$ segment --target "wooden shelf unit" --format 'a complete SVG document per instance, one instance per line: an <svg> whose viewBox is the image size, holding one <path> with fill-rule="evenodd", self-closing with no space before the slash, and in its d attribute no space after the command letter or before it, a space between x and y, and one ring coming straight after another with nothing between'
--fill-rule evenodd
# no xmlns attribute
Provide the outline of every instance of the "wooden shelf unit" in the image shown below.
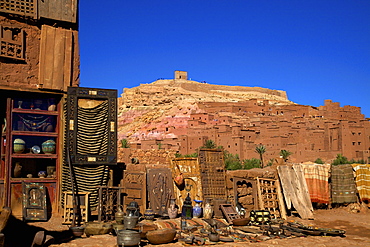
<svg viewBox="0 0 370 247"><path fill-rule="evenodd" d="M31 183L40 183L45 185L48 194L48 198L51 208L57 209L57 203L59 184L59 160L61 156L59 153L60 133L59 135L60 113L61 107L59 106L60 96L51 94L33 94L32 93L22 98L8 98L6 109L6 123L2 130L1 139L1 165L0 174L4 181L4 200L3 205L12 208L13 214L18 217L22 215L22 182ZM43 153L42 144L48 140L53 140L56 144L54 153ZM14 152L14 139L22 139L25 143L25 150L19 153ZM50 171L54 170L53 174L46 174L47 177L38 177L39 171L47 171L48 166ZM41 153L33 153L31 148L38 145ZM56 108L52 110L48 109L51 98ZM35 105L41 109L32 109ZM37 101L41 105L36 105ZM14 170L17 165L17 171Z"/></svg>

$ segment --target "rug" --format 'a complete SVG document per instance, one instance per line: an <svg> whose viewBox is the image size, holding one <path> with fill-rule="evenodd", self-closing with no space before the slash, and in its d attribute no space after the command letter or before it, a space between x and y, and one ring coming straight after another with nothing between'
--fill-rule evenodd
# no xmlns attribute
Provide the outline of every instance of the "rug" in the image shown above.
<svg viewBox="0 0 370 247"><path fill-rule="evenodd" d="M331 191L332 203L348 203L357 202L356 186L353 173L353 169L351 165L347 164L332 166L331 171Z"/></svg>
<svg viewBox="0 0 370 247"><path fill-rule="evenodd" d="M352 164L352 166L355 172L355 181L356 185L359 195L361 201L366 202L370 202L370 164Z"/></svg>
<svg viewBox="0 0 370 247"><path fill-rule="evenodd" d="M311 202L324 203L328 204L330 202L329 183L330 165L320 164L301 164L304 170L304 174L307 185L311 200Z"/></svg>

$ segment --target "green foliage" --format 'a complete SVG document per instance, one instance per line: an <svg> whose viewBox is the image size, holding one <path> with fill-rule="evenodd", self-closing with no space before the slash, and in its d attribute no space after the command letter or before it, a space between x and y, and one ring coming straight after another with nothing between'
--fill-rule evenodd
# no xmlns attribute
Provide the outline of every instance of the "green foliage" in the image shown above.
<svg viewBox="0 0 370 247"><path fill-rule="evenodd" d="M247 159L243 160L243 169L245 169L260 168L261 166L261 161L259 159L253 158L251 159Z"/></svg>
<svg viewBox="0 0 370 247"><path fill-rule="evenodd" d="M366 164L365 160L362 159L358 160L351 159L349 162L349 164Z"/></svg>
<svg viewBox="0 0 370 247"><path fill-rule="evenodd" d="M207 141L206 139L205 145L200 148L214 149L218 146L216 144L213 140L209 139Z"/></svg>
<svg viewBox="0 0 370 247"><path fill-rule="evenodd" d="M157 142L158 148L159 149L163 148L162 147L162 143L160 141L158 144Z"/></svg>
<svg viewBox="0 0 370 247"><path fill-rule="evenodd" d="M266 167L267 166L272 166L274 159L270 159L267 163Z"/></svg>
<svg viewBox="0 0 370 247"><path fill-rule="evenodd" d="M121 147L124 148L129 148L130 146L127 139L122 139L121 142Z"/></svg>
<svg viewBox="0 0 370 247"><path fill-rule="evenodd" d="M240 160L238 155L236 154L234 155L230 153L226 153L225 156L225 168L228 170L235 170L242 169L242 164Z"/></svg>
<svg viewBox="0 0 370 247"><path fill-rule="evenodd" d="M280 151L279 155L283 157L284 161L287 161L288 157L293 153L287 150L280 150Z"/></svg>
<svg viewBox="0 0 370 247"><path fill-rule="evenodd" d="M263 154L266 152L266 147L264 145L260 144L256 146L255 151L257 153L260 155L261 164L261 168L264 168Z"/></svg>
<svg viewBox="0 0 370 247"><path fill-rule="evenodd" d="M314 162L314 163L319 164L324 164L324 162L321 158L317 158Z"/></svg>
<svg viewBox="0 0 370 247"><path fill-rule="evenodd" d="M334 165L347 164L349 164L349 162L347 158L341 154L337 154L337 156L335 160L330 164Z"/></svg>
<svg viewBox="0 0 370 247"><path fill-rule="evenodd" d="M196 151L195 153L189 154L184 155L184 157L196 157L194 158L198 157L198 153Z"/></svg>
<svg viewBox="0 0 370 247"><path fill-rule="evenodd" d="M198 153L196 151L195 153L183 155L179 153L175 153L175 158L183 158L181 157L188 158L194 158L198 157Z"/></svg>

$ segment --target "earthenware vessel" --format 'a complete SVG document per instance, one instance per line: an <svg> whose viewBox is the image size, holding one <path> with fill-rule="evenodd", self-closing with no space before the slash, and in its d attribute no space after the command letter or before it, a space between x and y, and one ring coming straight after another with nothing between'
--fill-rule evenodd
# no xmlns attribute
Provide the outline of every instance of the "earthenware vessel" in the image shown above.
<svg viewBox="0 0 370 247"><path fill-rule="evenodd" d="M14 153L23 153L25 149L25 141L19 138L18 138L14 140L13 145Z"/></svg>
<svg viewBox="0 0 370 247"><path fill-rule="evenodd" d="M151 207L149 202L149 207L145 210L144 215L144 219L152 221L153 219L154 221L155 215L154 211Z"/></svg>
<svg viewBox="0 0 370 247"><path fill-rule="evenodd" d="M213 215L213 208L211 204L210 200L206 200L205 206L204 207L203 218L206 219L212 219Z"/></svg>
<svg viewBox="0 0 370 247"><path fill-rule="evenodd" d="M56 144L54 140L48 140L42 143L42 151L46 154L53 154L55 152Z"/></svg>
<svg viewBox="0 0 370 247"><path fill-rule="evenodd" d="M194 218L198 218L201 217L202 213L202 209L201 205L202 201L200 200L196 200L196 199L194 200L196 204L195 205L193 208L193 216Z"/></svg>
<svg viewBox="0 0 370 247"><path fill-rule="evenodd" d="M169 243L173 241L177 233L175 229L158 229L160 230L156 230L147 232L146 237L152 245L153 244L164 244Z"/></svg>
<svg viewBox="0 0 370 247"><path fill-rule="evenodd" d="M178 208L176 206L175 200L177 199L171 198L170 201L170 203L169 207L167 211L168 211L168 215L170 219L174 219L177 218L178 212Z"/></svg>

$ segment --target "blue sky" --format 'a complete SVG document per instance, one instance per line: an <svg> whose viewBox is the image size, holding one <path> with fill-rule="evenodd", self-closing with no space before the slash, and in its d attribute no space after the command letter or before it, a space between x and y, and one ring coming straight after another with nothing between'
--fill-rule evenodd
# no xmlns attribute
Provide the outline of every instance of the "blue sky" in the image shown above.
<svg viewBox="0 0 370 247"><path fill-rule="evenodd" d="M256 86L287 91L288 99L299 104L317 106L323 105L325 99L330 99L343 105L359 106L366 117L370 116L370 0L268 0L87 0L81 0L79 6L79 33L81 64L81 86L116 89L120 95L123 89L135 87L142 83L150 83L159 78L172 79L175 70L188 71L188 76L193 80L222 85Z"/></svg>

